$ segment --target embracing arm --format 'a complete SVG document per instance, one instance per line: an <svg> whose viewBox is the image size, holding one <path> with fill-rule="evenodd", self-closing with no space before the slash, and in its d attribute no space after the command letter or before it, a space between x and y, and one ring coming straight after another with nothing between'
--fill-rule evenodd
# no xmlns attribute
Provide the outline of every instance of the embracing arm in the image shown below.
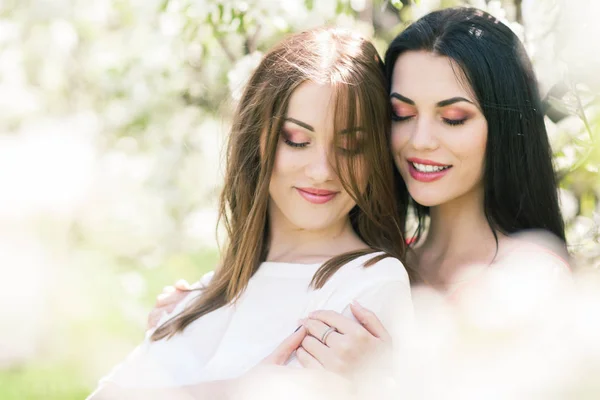
<svg viewBox="0 0 600 400"><path fill-rule="evenodd" d="M133 399L156 400L181 400L204 399L230 399L229 390L235 382L229 380L205 382L193 385L180 387L152 389L138 388L124 388L112 383L105 384L89 396L87 400L118 400Z"/></svg>
<svg viewBox="0 0 600 400"><path fill-rule="evenodd" d="M106 383L102 385L93 393L89 396L87 400L126 400L133 399L156 400L180 400L213 399L218 400L232 399L236 398L237 388L243 381L253 375L253 369L240 378L225 380L203 382L192 385L178 387L160 388L133 388L123 387L111 382ZM308 332L302 328L295 332L285 340L266 358L255 369L264 366L272 366L283 365L298 347Z"/></svg>

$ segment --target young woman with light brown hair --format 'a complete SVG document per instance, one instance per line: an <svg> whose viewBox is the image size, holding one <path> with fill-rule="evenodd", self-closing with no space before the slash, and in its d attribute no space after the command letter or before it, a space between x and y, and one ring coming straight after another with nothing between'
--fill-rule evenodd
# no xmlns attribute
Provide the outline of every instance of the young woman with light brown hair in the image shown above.
<svg viewBox="0 0 600 400"><path fill-rule="evenodd" d="M263 360L291 365L310 365L315 360L305 349L335 338L337 342L352 331L326 329L310 337L297 321L317 309L331 309L351 317L347 304L357 301L376 311L389 330L395 329L392 317L408 316L411 304L408 274L402 263L406 250L402 230L406 206L398 198L391 151L389 147L389 108L382 62L370 42L355 34L333 29L319 29L290 36L267 54L251 77L236 111L228 144L225 182L220 201L220 216L227 233L227 243L218 269L206 275L195 288L185 292L186 296L135 351L105 379L92 399L107 398L186 395L218 392ZM299 329L280 348L275 348L295 329ZM303 347L287 358L302 343Z"/></svg>

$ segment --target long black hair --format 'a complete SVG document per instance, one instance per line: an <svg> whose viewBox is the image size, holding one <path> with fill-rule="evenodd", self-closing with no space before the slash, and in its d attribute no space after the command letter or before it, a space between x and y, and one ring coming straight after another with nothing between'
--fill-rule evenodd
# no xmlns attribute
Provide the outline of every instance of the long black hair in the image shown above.
<svg viewBox="0 0 600 400"><path fill-rule="evenodd" d="M400 55L407 51L427 51L450 58L458 65L477 100L487 121L488 133L484 172L484 209L487 220L497 241L496 231L508 234L531 229L542 229L551 232L565 242L564 223L560 212L557 189L557 181L552 163L552 155L545 126L539 90L531 63L522 44L514 33L505 25L489 14L474 8L458 7L431 12L410 25L392 41L385 55L386 73L390 90L395 62ZM418 221L416 240L421 236L429 209L412 201Z"/></svg>

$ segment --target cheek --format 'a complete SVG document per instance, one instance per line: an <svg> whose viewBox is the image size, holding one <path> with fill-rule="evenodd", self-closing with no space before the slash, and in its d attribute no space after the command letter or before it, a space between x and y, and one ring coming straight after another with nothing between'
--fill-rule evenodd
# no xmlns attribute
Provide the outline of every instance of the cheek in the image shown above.
<svg viewBox="0 0 600 400"><path fill-rule="evenodd" d="M281 142L278 146L275 156L272 175L275 176L283 177L293 173L301 168L302 159L298 156L298 152L290 151L289 147L282 143Z"/></svg>
<svg viewBox="0 0 600 400"><path fill-rule="evenodd" d="M291 148L284 143L280 143L277 149L270 180L270 191L271 195L280 198L280 196L289 196L294 186L306 184L305 171L306 165L306 156L302 150L299 151Z"/></svg>
<svg viewBox="0 0 600 400"><path fill-rule="evenodd" d="M460 135L460 140L455 140L452 146L466 168L473 172L482 172L484 167L485 155L487 140L487 124L484 122L477 125Z"/></svg>
<svg viewBox="0 0 600 400"><path fill-rule="evenodd" d="M487 137L488 135L487 124L484 119L480 124L477 130L473 132L472 144L472 148L473 158L477 160L481 165L482 169L485 156L486 149L487 143Z"/></svg>
<svg viewBox="0 0 600 400"><path fill-rule="evenodd" d="M391 146L393 154L396 155L401 152L401 151L405 146L409 139L409 136L406 131L402 126L398 124L398 125L392 127L391 136Z"/></svg>

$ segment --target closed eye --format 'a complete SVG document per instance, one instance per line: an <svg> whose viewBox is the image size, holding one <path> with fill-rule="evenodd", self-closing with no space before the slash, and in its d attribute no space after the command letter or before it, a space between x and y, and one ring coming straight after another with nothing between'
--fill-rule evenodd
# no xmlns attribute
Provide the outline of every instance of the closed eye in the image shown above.
<svg viewBox="0 0 600 400"><path fill-rule="evenodd" d="M396 122L406 121L407 120L413 117L414 117L414 115L400 116L394 113L392 115L392 120Z"/></svg>
<svg viewBox="0 0 600 400"><path fill-rule="evenodd" d="M286 138L283 138L284 141L288 146L296 148L302 148L307 147L310 142L304 142L300 143L294 142Z"/></svg>
<svg viewBox="0 0 600 400"><path fill-rule="evenodd" d="M446 123L447 125L454 126L460 125L464 124L467 119L468 118L461 119L455 120L457 119L452 119L442 118L445 124Z"/></svg>

